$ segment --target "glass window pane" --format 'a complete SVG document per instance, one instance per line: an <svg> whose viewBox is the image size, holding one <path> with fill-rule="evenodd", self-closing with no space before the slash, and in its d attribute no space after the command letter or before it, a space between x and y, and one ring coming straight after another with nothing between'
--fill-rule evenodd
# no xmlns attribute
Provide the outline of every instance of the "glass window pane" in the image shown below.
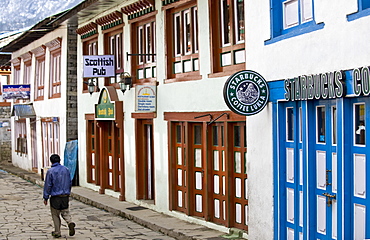
<svg viewBox="0 0 370 240"><path fill-rule="evenodd" d="M317 107L317 138L318 142L323 142L323 144L326 140L326 124L325 107L323 106L321 107Z"/></svg>
<svg viewBox="0 0 370 240"><path fill-rule="evenodd" d="M355 114L354 118L355 122L354 121L355 129L355 144L359 144L364 145L365 143L365 104L359 104L355 105Z"/></svg>
<svg viewBox="0 0 370 240"><path fill-rule="evenodd" d="M298 0L291 0L283 3L284 24L284 29L289 28L295 26L299 24L299 17L298 4Z"/></svg>
<svg viewBox="0 0 370 240"><path fill-rule="evenodd" d="M241 173L242 171L241 152L234 152L234 166L235 164L234 169L235 173Z"/></svg>
<svg viewBox="0 0 370 240"><path fill-rule="evenodd" d="M301 0L301 16L302 22L306 22L312 20L313 18L312 4L312 0Z"/></svg>
<svg viewBox="0 0 370 240"><path fill-rule="evenodd" d="M221 126L221 145L224 146L224 126Z"/></svg>
<svg viewBox="0 0 370 240"><path fill-rule="evenodd" d="M332 107L332 138L333 144L337 144L337 109L334 105L334 107Z"/></svg>
<svg viewBox="0 0 370 240"><path fill-rule="evenodd" d="M218 146L218 128L217 126L213 126L212 129L213 142L213 146Z"/></svg>
<svg viewBox="0 0 370 240"><path fill-rule="evenodd" d="M176 128L176 141L177 143L181 143L181 125L177 125Z"/></svg>
<svg viewBox="0 0 370 240"><path fill-rule="evenodd" d="M234 146L236 147L240 147L241 145L241 139L240 139L241 137L240 126L234 126Z"/></svg>
<svg viewBox="0 0 370 240"><path fill-rule="evenodd" d="M244 41L245 37L244 22L244 1L242 0L237 0L237 2L235 5L236 10L235 17L235 24L236 30L235 28L236 36L236 42L240 42Z"/></svg>
<svg viewBox="0 0 370 240"><path fill-rule="evenodd" d="M289 141L293 141L294 139L294 115L293 108L287 108L287 128L287 140Z"/></svg>
<svg viewBox="0 0 370 240"><path fill-rule="evenodd" d="M229 11L230 5L229 0L221 0L221 21L222 25L221 27L222 45L226 45L230 43L230 20Z"/></svg>
<svg viewBox="0 0 370 240"><path fill-rule="evenodd" d="M302 142L303 134L303 125L302 120L303 122L302 113L302 109L300 106L299 111L299 136L300 142Z"/></svg>
<svg viewBox="0 0 370 240"><path fill-rule="evenodd" d="M194 144L201 144L201 126L197 125L195 126L194 127Z"/></svg>

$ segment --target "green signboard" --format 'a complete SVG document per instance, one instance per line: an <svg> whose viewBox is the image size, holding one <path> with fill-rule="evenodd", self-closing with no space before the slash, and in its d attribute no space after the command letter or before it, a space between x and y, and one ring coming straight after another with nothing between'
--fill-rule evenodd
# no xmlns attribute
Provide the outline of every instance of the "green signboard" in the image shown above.
<svg viewBox="0 0 370 240"><path fill-rule="evenodd" d="M101 95L100 93L100 98L98 104L95 105L95 118L106 119L114 119L115 117L115 107L114 103L111 103L109 97L108 98L108 93L106 89L103 89Z"/></svg>

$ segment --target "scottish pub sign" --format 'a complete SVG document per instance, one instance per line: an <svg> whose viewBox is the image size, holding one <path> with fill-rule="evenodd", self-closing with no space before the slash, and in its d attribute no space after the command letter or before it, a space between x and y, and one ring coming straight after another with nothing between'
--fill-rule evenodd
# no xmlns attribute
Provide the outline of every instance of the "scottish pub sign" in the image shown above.
<svg viewBox="0 0 370 240"><path fill-rule="evenodd" d="M115 119L115 106L113 102L112 104L109 98L108 91L105 89L103 89L100 95L99 101L98 104L95 105L95 117L96 119L113 120Z"/></svg>
<svg viewBox="0 0 370 240"><path fill-rule="evenodd" d="M224 98L225 102L230 109L234 112L238 114L248 116L253 115L263 110L266 105L268 101L269 93L268 85L264 78L256 72L249 70L244 70L236 73L229 77L226 82L224 86Z"/></svg>
<svg viewBox="0 0 370 240"><path fill-rule="evenodd" d="M83 58L83 76L84 78L105 77L111 77L115 76L115 61L114 55L84 55Z"/></svg>

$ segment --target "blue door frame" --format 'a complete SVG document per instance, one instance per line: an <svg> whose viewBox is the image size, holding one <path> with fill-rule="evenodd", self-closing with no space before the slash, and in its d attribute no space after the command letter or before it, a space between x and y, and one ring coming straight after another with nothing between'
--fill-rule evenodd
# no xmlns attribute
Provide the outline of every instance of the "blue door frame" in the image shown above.
<svg viewBox="0 0 370 240"><path fill-rule="evenodd" d="M337 239L355 239L356 231L362 227L355 223L355 211L361 210L357 213L364 214L364 219L365 238L370 238L370 201L367 193L370 193L370 164L367 159L370 152L370 148L366 147L370 142L370 132L366 131L366 144L355 144L356 138L356 130L358 123L354 115L357 104L364 104L365 123L370 124L370 97L358 97L356 98L342 98L334 100L283 102L273 102L273 129L275 138L274 145L274 222L274 239L288 239L288 228L294 232L294 239L299 239L300 232L303 239L331 239L331 231L327 231L330 236L317 234L317 197L325 192L316 190L316 150L328 151L327 157L335 152L337 159L337 189L334 193L330 187L326 189L329 194L336 194L337 214ZM328 111L332 105L336 106L336 125L335 129L337 138L336 144L331 143L326 146L317 144L316 120L316 106L325 106ZM287 182L287 148L294 149L294 182ZM287 221L288 209L287 203L288 199L287 188L294 194L294 222ZM360 166L364 166L365 171L364 184L355 183L355 171L362 171L361 167L355 168L355 156L360 156ZM287 141L287 128L290 123L294 131L294 141ZM355 196L354 190L360 186L365 188L365 196ZM287 108L291 108L294 118L292 124L287 118ZM330 129L332 124L330 115L326 114L328 128ZM332 171L331 160L329 156L327 168ZM331 209L326 207L326 213L331 215ZM326 132L326 137L331 137L331 132ZM329 216L328 227L332 224ZM299 199L299 192L304 199ZM301 203L303 210L299 211ZM332 176L328 175L331 182Z"/></svg>

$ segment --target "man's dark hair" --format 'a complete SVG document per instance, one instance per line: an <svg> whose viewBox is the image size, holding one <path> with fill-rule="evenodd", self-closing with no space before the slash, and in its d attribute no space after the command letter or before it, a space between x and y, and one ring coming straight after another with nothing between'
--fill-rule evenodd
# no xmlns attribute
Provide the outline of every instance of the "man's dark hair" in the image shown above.
<svg viewBox="0 0 370 240"><path fill-rule="evenodd" d="M60 156L57 154L52 154L50 157L51 164L52 162L53 164L57 162L60 162Z"/></svg>

